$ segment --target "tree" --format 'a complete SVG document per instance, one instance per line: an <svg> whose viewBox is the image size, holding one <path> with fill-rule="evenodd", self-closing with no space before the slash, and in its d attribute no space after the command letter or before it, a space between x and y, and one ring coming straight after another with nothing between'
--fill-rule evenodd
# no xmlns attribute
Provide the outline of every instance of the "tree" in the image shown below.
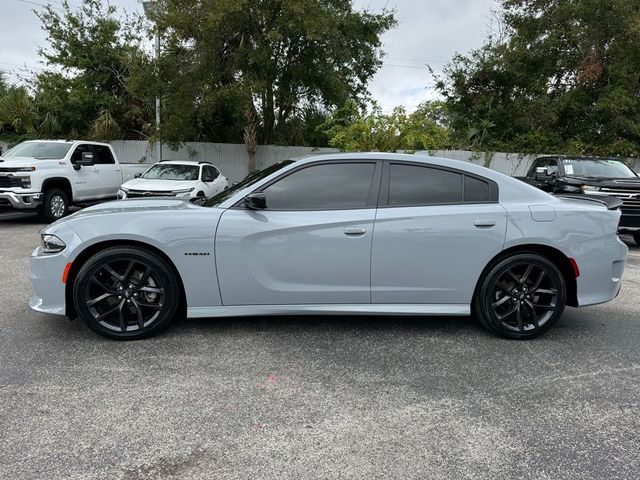
<svg viewBox="0 0 640 480"><path fill-rule="evenodd" d="M401 151L436 150L446 148L449 143L448 130L443 126L438 124L434 117L438 115L439 104L426 103L420 106L416 112L407 114L403 107L396 107L391 114L383 114L378 106L374 106L371 113L361 112L355 102L349 101L324 124L325 131L329 137L329 144L346 151L377 151L390 152Z"/></svg>
<svg viewBox="0 0 640 480"><path fill-rule="evenodd" d="M445 97L450 113L454 142L488 149L632 156L640 154L640 57L636 54L640 47L640 3L636 0L503 0L500 18L506 34L502 38L490 37L482 48L466 56L457 55L445 70L444 76L438 79L438 88Z"/></svg>
<svg viewBox="0 0 640 480"><path fill-rule="evenodd" d="M176 135L174 140L182 140L184 135L209 137L207 127L212 128L226 117L233 120L240 127L230 134L244 137L249 151L255 143L268 144L278 139L305 110L331 108L342 104L349 98L364 98L368 81L381 65L380 36L395 24L394 14L386 10L378 14L365 11L355 11L350 0L206 0L196 2L190 0L161 0L156 20L165 38L164 54L160 66L164 89L163 94L169 107L167 122L189 120L193 127L182 134L175 126L165 125L165 133Z"/></svg>
<svg viewBox="0 0 640 480"><path fill-rule="evenodd" d="M67 0L62 0L63 12L47 6L37 14L48 37L49 47L39 52L50 67L38 75L34 83L36 108L51 133L66 134L72 132L100 139L120 138L123 132L130 134L140 134L151 117L152 103L147 105L143 100L132 95L128 86L131 64L144 55L141 49L141 20L136 17L126 23L117 18L116 8L99 0L84 0L76 10L72 9Z"/></svg>

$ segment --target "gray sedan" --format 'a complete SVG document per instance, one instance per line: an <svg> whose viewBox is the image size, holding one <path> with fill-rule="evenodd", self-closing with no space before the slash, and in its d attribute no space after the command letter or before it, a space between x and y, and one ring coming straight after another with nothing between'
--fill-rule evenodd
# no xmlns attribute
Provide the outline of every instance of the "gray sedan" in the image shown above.
<svg viewBox="0 0 640 480"><path fill-rule="evenodd" d="M31 256L31 278L35 293L29 304L37 311L80 318L97 333L118 340L143 338L159 332L177 317L208 317L287 314L339 314L474 315L485 328L506 338L529 339L548 331L559 319L566 305L576 307L608 302L617 296L628 250L616 234L620 216L619 201L556 197L489 169L459 161L411 155L363 153L326 155L279 163L253 175L201 205L171 198L123 200L84 209L42 230L42 243Z"/></svg>

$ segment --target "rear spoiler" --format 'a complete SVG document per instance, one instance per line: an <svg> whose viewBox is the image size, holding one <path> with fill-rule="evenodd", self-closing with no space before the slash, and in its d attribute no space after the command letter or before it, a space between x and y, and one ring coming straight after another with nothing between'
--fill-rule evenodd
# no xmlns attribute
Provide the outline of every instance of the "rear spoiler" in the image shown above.
<svg viewBox="0 0 640 480"><path fill-rule="evenodd" d="M574 199L592 202L601 204L606 206L608 210L615 210L619 209L623 205L623 201L619 198L615 196L592 196L584 194L558 194L557 197Z"/></svg>

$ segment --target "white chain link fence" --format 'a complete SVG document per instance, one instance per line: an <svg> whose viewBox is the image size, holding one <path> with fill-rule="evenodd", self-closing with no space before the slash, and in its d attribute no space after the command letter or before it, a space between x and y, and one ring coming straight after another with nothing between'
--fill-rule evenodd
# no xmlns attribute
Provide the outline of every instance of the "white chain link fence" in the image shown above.
<svg viewBox="0 0 640 480"><path fill-rule="evenodd" d="M243 144L229 144L188 142L175 151L165 145L163 149L163 159L179 160L206 161L216 164L231 181L238 181L248 174L248 157ZM497 152L489 153L455 150L429 151L430 156L448 158L472 162L512 176L521 176L525 175L533 161L541 155L527 155ZM261 169L282 160L315 154L334 153L340 150L327 148L271 146L258 146L256 154L257 168ZM155 145L145 141L110 141L121 163L144 163L148 164L156 162L156 150ZM640 171L640 159L628 159L628 164L637 171ZM8 144L0 141L0 148L3 152L7 150Z"/></svg>

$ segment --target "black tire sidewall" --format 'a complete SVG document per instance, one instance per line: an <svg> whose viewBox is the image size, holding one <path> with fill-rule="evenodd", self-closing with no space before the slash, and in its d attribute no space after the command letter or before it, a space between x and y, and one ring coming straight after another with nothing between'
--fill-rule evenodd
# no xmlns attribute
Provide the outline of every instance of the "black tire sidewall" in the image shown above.
<svg viewBox="0 0 640 480"><path fill-rule="evenodd" d="M54 222L68 215L69 209L69 200L67 194L61 189L54 188L46 191L44 197L43 204L41 208L41 215L43 219L49 223ZM64 205L65 207L63 215L60 217L56 217L52 214L51 209L51 200L56 196L61 196L64 201Z"/></svg>
<svg viewBox="0 0 640 480"><path fill-rule="evenodd" d="M169 325L176 315L180 297L180 288L174 271L163 259L142 248L132 247L111 247L93 255L80 269L73 285L73 299L77 314L88 327L97 333L107 338L119 340L134 340L151 337ZM128 259L141 261L151 266L155 274L160 276L165 288L165 294L164 307L159 318L151 325L143 329L130 332L117 332L106 328L96 322L86 306L84 296L85 286L95 272L107 261L124 260Z"/></svg>
<svg viewBox="0 0 640 480"><path fill-rule="evenodd" d="M636 244L636 245L640 246L640 231L636 231L634 232L633 233L633 238Z"/></svg>
<svg viewBox="0 0 640 480"><path fill-rule="evenodd" d="M552 262L544 256L534 253L519 253L505 258L499 261L484 274L474 302L475 306L475 312L483 326L490 331L506 338L518 340L523 340L535 338L547 332L555 325L562 315L566 306L567 294L566 282L559 268ZM522 333L513 331L506 328L493 316L489 302L490 295L489 288L494 278L501 275L509 266L521 262L544 266L548 273L554 276L560 287L557 302L558 306L549 320L540 328L531 332Z"/></svg>

